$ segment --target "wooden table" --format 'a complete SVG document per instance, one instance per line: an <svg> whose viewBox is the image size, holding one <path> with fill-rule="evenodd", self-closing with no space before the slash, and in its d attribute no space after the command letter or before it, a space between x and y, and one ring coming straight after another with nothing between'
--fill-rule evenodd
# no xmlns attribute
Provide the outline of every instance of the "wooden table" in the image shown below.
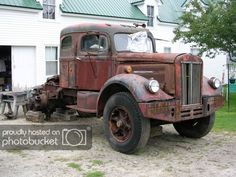
<svg viewBox="0 0 236 177"><path fill-rule="evenodd" d="M16 92L11 91L7 92L0 92L0 103L2 107L1 114L3 114L10 118L16 119L17 118L19 106L22 106L24 114L26 114L27 110L26 103L27 105L27 92L21 91L23 92ZM8 112L4 114L5 110L7 104L8 108Z"/></svg>

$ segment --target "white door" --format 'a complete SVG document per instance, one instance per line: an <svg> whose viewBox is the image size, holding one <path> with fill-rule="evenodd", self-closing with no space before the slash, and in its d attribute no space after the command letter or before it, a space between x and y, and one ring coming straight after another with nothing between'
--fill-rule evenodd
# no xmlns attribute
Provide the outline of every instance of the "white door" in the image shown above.
<svg viewBox="0 0 236 177"><path fill-rule="evenodd" d="M26 47L12 46L12 87L13 91L25 90L30 88L36 85L36 68L35 64L36 58L35 47Z"/></svg>

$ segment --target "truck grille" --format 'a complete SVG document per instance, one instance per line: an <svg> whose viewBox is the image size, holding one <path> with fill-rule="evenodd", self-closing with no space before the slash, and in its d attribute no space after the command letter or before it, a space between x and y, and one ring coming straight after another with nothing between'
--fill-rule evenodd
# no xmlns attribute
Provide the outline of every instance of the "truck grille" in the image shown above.
<svg viewBox="0 0 236 177"><path fill-rule="evenodd" d="M202 69L201 64L200 62L182 62L182 105L194 104L201 103L201 76L202 74L201 67Z"/></svg>

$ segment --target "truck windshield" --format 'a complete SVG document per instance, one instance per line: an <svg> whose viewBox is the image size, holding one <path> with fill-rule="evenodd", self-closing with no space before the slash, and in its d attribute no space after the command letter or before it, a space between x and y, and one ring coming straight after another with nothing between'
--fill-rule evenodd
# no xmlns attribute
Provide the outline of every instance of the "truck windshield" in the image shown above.
<svg viewBox="0 0 236 177"><path fill-rule="evenodd" d="M148 36L146 31L139 31L141 32L133 33L134 34L121 33L115 34L114 37L115 47L118 52L123 52L127 51L136 52L142 52L153 53L153 50L152 41Z"/></svg>

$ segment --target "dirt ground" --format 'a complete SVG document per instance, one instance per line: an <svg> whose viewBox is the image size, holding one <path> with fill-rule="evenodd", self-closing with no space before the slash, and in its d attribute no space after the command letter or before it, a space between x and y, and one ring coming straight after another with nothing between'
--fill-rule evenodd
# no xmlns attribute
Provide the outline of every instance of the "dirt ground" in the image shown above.
<svg viewBox="0 0 236 177"><path fill-rule="evenodd" d="M133 155L127 155L114 151L109 145L104 136L102 126L102 120L94 118L88 118L86 119L80 119L76 122L93 126L93 142L91 150L64 151L60 150L54 151L36 151L31 150L11 151L0 151L0 176L5 177L70 177L85 176L92 172L95 174L101 173L108 177L124 176L127 177L144 177L167 176L184 177L193 176L210 177L215 176L224 177L228 176L232 177L236 176L236 134L224 132L212 132L203 138L196 140L180 137L171 125L163 126L163 133L150 139L145 149ZM22 115L16 120L0 120L0 124L31 124L31 122L27 122ZM63 124L64 122L59 123Z"/></svg>

